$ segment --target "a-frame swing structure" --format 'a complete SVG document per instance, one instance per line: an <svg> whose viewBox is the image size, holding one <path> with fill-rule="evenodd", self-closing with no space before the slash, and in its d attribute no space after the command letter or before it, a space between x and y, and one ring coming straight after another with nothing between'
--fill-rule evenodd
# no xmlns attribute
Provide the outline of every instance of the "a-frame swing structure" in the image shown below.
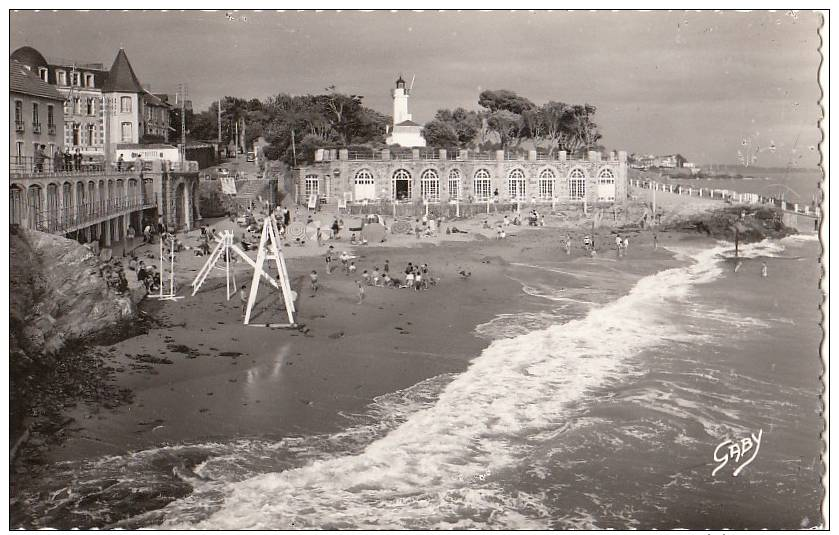
<svg viewBox="0 0 839 535"><path fill-rule="evenodd" d="M254 271L244 324L249 325L250 316L256 297L260 278L264 278L269 284L282 292L289 320L289 324L267 324L275 327L295 325L293 316L295 309L286 266L275 226L271 217L266 217L264 223L258 251L257 261L252 260L245 252L233 243L233 233L228 230L224 231L220 238L216 238L218 243L205 264L201 269L192 284L193 290L192 295L196 294L213 268L223 259L225 264L227 296L228 301L235 293L237 285L234 272L230 268L231 250L235 253L252 267ZM264 270L263 266L266 259L274 259L279 275L279 283ZM265 249L270 243L270 250Z"/></svg>
<svg viewBox="0 0 839 535"><path fill-rule="evenodd" d="M264 220L250 289L250 293L246 309L244 324L249 325L251 312L257 296L259 283L262 276L266 276L263 267L265 260L274 260L279 277L279 282L288 318L288 324L255 324L260 326L281 327L290 327L295 325L294 316L295 311L293 294L290 286L288 274L276 226L273 217L267 216Z"/></svg>

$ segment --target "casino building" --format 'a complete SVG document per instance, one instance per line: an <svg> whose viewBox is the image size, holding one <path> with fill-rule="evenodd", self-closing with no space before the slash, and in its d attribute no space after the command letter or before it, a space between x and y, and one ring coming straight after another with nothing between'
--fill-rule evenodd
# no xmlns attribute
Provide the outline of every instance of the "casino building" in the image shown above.
<svg viewBox="0 0 839 535"><path fill-rule="evenodd" d="M407 104L409 93L400 75L392 94L394 105L394 126L388 144L400 144L402 148L357 152L344 149L317 149L313 163L293 170L293 196L297 203L308 204L316 197L319 204L336 205L377 202L480 203L490 200L500 202L518 202L612 204L627 199L627 154L623 151L606 155L593 151L584 159L570 159L564 150L550 155L534 149L525 154L500 150L488 153L462 149L427 148L421 134L422 127L411 120Z"/></svg>

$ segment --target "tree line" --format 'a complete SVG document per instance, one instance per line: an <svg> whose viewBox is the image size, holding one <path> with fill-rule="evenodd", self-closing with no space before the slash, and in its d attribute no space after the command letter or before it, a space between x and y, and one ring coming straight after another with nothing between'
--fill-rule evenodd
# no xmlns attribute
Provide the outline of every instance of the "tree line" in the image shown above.
<svg viewBox="0 0 839 535"><path fill-rule="evenodd" d="M279 159L290 165L311 163L316 148L346 147L352 150L369 151L384 148L391 117L364 106L362 95L343 94L330 85L322 94L295 96L282 93L262 100L226 96L221 102L221 138L224 143L234 142L238 131L240 145L250 146L254 140L263 137L269 145L262 150L269 159ZM602 137L594 119L596 108L589 104L578 105L555 101L550 101L540 106L514 92L506 90L486 90L479 94L478 104L482 109L477 111L461 108L439 110L433 119L425 125L422 132L429 146L448 149L463 148L482 150L520 150L524 143L550 152L564 150L572 155L603 148L597 143ZM199 114L187 111L186 118L190 139L215 140L218 136L218 101Z"/></svg>
<svg viewBox="0 0 839 535"><path fill-rule="evenodd" d="M254 99L248 100L228 96L221 100L222 141L229 142L236 139L237 125L241 143L248 147L261 136L270 144L262 150L268 159L281 160L290 165L305 163L312 160L315 149L323 147L348 146L384 146L387 127L391 122L391 118L363 105L363 96L342 94L330 85L323 94L295 96L282 93L264 100ZM216 140L218 136L218 102L211 105L209 110L194 115L191 121L187 118L190 129L190 136L194 139Z"/></svg>
<svg viewBox="0 0 839 535"><path fill-rule="evenodd" d="M481 150L502 149L507 150L517 148L526 140L532 145L551 152L563 150L573 155L602 148L598 143L602 136L594 119L596 107L590 104L577 105L556 101L550 101L540 106L512 91L506 90L485 90L479 96L478 103L483 109L476 112L461 108L439 110L432 121L428 122L423 129L423 134L429 146L438 147L476 148Z"/></svg>

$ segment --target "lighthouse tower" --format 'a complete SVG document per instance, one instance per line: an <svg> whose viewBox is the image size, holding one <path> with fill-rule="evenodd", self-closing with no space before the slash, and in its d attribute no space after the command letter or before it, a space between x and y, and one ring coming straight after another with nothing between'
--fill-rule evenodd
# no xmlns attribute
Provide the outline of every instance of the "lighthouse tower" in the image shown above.
<svg viewBox="0 0 839 535"><path fill-rule="evenodd" d="M411 115L408 111L408 99L410 95L410 90L405 88L405 82L401 75L400 75L396 82L396 88L392 90L393 106L393 121L392 134L385 140L389 144L396 144L406 147L422 147L426 146L426 142L421 133L422 126L416 123L411 120Z"/></svg>

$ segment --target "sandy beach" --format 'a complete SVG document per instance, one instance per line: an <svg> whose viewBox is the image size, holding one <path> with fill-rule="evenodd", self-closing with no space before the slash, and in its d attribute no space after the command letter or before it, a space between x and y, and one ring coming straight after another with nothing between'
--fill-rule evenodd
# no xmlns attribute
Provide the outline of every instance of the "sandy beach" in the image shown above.
<svg viewBox="0 0 839 535"><path fill-rule="evenodd" d="M51 460L66 460L120 453L127 450L235 436L272 436L334 432L347 422L341 415L361 412L375 398L441 374L461 372L489 341L476 335L474 328L500 314L540 309L540 298L524 295L514 273L530 261L549 259L572 265L593 261L582 254L580 231L570 257L560 247L557 228L509 227L510 237L496 241L493 230L481 229L482 220L455 224L469 233L418 239L412 235L396 236L377 246L350 246L346 240L325 241L323 246L285 247L290 277L298 295L298 330L264 327L259 324L286 322L278 293L262 283L251 326L243 326L239 294L226 301L224 269L216 269L194 297L189 285L206 257L195 257L190 250L178 254L176 280L182 300L160 302L150 296L141 308L162 322L162 327L106 348L118 385L135 393L133 404L111 410L80 406L70 414L78 424L77 431L49 455ZM358 305L356 285L362 270L384 265L389 260L391 273L403 271L408 262L428 264L439 283L424 291L367 287L364 302ZM667 264L670 256L664 248L650 252L647 235L633 238L633 250L620 269L620 277L600 280L593 292L624 292L634 280ZM339 261L328 276L323 256L329 244L354 255L358 270L354 278L342 272ZM251 268L240 261L235 268L239 285L250 284ZM306 275L316 269L320 276L320 289L313 295ZM616 252L606 250L598 260L614 269ZM138 257L156 250L154 245L137 248ZM182 239L187 246L197 239L197 230ZM231 225L224 221L213 225L218 231ZM457 274L461 268L472 274L466 280ZM610 231L601 229L604 241Z"/></svg>

